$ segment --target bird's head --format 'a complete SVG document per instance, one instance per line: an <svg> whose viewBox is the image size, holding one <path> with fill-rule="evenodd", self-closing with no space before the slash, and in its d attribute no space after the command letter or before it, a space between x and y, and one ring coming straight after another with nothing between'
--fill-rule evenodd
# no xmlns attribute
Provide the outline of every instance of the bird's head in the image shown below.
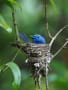
<svg viewBox="0 0 68 90"><path fill-rule="evenodd" d="M36 34L31 36L32 38L32 42L34 43L41 44L45 44L46 42L45 38L41 35L40 34Z"/></svg>

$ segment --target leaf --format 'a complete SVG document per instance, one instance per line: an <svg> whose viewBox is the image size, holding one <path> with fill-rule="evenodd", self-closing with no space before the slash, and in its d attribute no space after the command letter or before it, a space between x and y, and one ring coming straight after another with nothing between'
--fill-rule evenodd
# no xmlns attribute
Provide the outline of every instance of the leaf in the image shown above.
<svg viewBox="0 0 68 90"><path fill-rule="evenodd" d="M57 8L55 3L54 0L50 0L51 3L54 8L55 11L57 11Z"/></svg>
<svg viewBox="0 0 68 90"><path fill-rule="evenodd" d="M8 0L8 1L12 6L15 5L22 10L22 8L20 4L21 3L16 2L16 0Z"/></svg>
<svg viewBox="0 0 68 90"><path fill-rule="evenodd" d="M6 64L11 70L13 74L14 78L13 86L14 90L17 90L19 88L21 81L21 73L19 68L18 65L13 62L10 62Z"/></svg>
<svg viewBox="0 0 68 90"><path fill-rule="evenodd" d="M7 23L4 19L2 15L0 13L0 27L4 28L7 32L11 33L12 31L12 29Z"/></svg>
<svg viewBox="0 0 68 90"><path fill-rule="evenodd" d="M4 4L8 6L12 9L13 9L13 5L14 7L15 5L22 10L22 8L20 4L21 3L19 3L15 0L0 0L0 3Z"/></svg>

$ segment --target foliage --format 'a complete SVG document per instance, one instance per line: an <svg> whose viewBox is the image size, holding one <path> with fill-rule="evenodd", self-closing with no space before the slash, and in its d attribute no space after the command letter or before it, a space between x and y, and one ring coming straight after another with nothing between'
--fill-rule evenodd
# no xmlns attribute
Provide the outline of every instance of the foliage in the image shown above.
<svg viewBox="0 0 68 90"><path fill-rule="evenodd" d="M0 8L1 12L0 13L0 44L0 64L0 90L17 90L15 89L22 90L27 90L27 89L31 90L35 90L34 82L33 81L31 75L32 74L28 71L27 66L25 68L24 60L25 62L26 57L24 53L23 52L23 56L21 52L20 52L16 59L15 63L13 62L12 61L13 56L14 56L17 49L15 49L8 45L9 43L14 41L15 39L15 33L13 29L13 24L9 16L11 15L8 13L11 13L7 6L8 6L13 9L14 7L16 11L15 13L16 15L16 19L18 26L18 27L20 31L24 31L28 36L30 38L29 36L32 34L39 33L46 37L48 43L49 41L47 32L45 28L45 24L44 3L41 3L45 0L20 0L20 4L15 0L0 0L1 5ZM61 52L57 58L57 60L53 60L50 65L52 66L50 67L52 71L50 71L49 76L49 90L68 90L68 65L67 67L68 59L68 47ZM67 24L68 24L68 4L67 6L68 0L63 1L61 0L50 0L50 4L48 1L48 17L49 29L53 36L55 32L56 32L62 27ZM68 37L68 33L67 28L57 39L53 46L53 54L57 49L58 48L62 45L65 39L66 38ZM11 88L11 84L13 80L12 75L14 78L14 88ZM44 85L45 87L44 83L45 81L43 77L44 82L42 82L43 90L45 90ZM9 60L5 60L5 58L10 58ZM6 69L6 65L8 69L9 67L10 69L10 70ZM23 9L21 12L20 9L23 8ZM21 75L22 77L22 83L21 80ZM11 69L12 73L10 72ZM4 69L5 71L5 72L3 71ZM11 24L8 23L10 22ZM20 69L19 68L20 65ZM21 69L21 71L19 70ZM21 82L21 86L20 84ZM10 33L7 33L8 32Z"/></svg>
<svg viewBox="0 0 68 90"><path fill-rule="evenodd" d="M17 89L19 86L21 82L21 73L19 68L16 64L12 62L8 62L6 65L10 68L12 72L14 77L14 81L13 84L14 90L18 90Z"/></svg>
<svg viewBox="0 0 68 90"><path fill-rule="evenodd" d="M7 23L4 19L2 15L0 15L0 27L4 28L8 33L11 33L12 31L12 29Z"/></svg>
<svg viewBox="0 0 68 90"><path fill-rule="evenodd" d="M2 64L4 65L0 66L0 73L4 72L6 69L10 68L11 72L12 71L14 78L13 86L14 90L18 90L19 86L21 82L21 73L19 68L18 65L12 62L8 62L7 64Z"/></svg>

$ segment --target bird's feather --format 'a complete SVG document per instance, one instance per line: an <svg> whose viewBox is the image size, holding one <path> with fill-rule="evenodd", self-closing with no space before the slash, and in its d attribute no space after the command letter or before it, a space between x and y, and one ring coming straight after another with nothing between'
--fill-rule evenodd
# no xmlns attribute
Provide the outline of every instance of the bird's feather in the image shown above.
<svg viewBox="0 0 68 90"><path fill-rule="evenodd" d="M32 39L33 43L40 44L45 44L46 43L46 39L41 35L40 34L36 34L32 36Z"/></svg>
<svg viewBox="0 0 68 90"><path fill-rule="evenodd" d="M21 37L22 39L25 43L26 43L30 42L27 36L24 32L19 32L20 39Z"/></svg>

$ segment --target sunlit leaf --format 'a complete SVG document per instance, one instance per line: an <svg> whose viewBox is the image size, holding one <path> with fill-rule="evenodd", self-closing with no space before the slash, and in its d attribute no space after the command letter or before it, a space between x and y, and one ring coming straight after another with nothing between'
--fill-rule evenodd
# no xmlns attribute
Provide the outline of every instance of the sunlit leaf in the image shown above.
<svg viewBox="0 0 68 90"><path fill-rule="evenodd" d="M4 19L2 15L0 15L0 27L4 28L7 32L11 33L12 31L12 29L7 23Z"/></svg>
<svg viewBox="0 0 68 90"><path fill-rule="evenodd" d="M21 81L21 73L19 68L18 65L12 62L10 62L6 64L11 70L13 74L14 78L14 80L13 84L14 90L17 90L19 88Z"/></svg>
<svg viewBox="0 0 68 90"><path fill-rule="evenodd" d="M17 0L15 0L7 0L9 1L13 3L15 3L13 2Z"/></svg>

